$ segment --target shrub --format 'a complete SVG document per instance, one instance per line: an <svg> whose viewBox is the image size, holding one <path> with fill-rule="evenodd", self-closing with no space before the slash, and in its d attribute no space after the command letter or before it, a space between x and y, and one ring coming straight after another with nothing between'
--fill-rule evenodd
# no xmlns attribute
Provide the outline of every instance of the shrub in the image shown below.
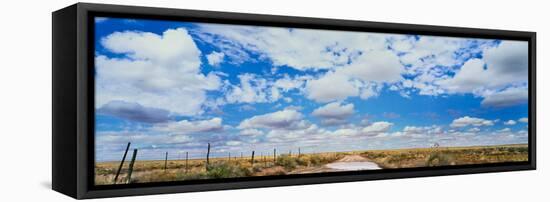
<svg viewBox="0 0 550 202"><path fill-rule="evenodd" d="M453 165L454 163L452 156L448 155L449 154L437 153L432 153L434 154L430 154L426 161L426 166L440 166L449 165Z"/></svg>
<svg viewBox="0 0 550 202"><path fill-rule="evenodd" d="M96 168L96 175L103 175L114 174L117 172L113 169L107 168Z"/></svg>
<svg viewBox="0 0 550 202"><path fill-rule="evenodd" d="M184 180L191 180L204 179L206 177L205 174L201 173L194 172L191 172L187 173L179 173L176 175L176 179L179 181Z"/></svg>
<svg viewBox="0 0 550 202"><path fill-rule="evenodd" d="M257 173L257 172L261 172L262 170L263 169L259 166L255 166L252 168L252 172Z"/></svg>
<svg viewBox="0 0 550 202"><path fill-rule="evenodd" d="M231 178L249 176L251 175L251 173L248 169L239 167L239 166L234 165L223 162L219 162L221 163L217 163L210 165L208 170L206 174L209 178Z"/></svg>
<svg viewBox="0 0 550 202"><path fill-rule="evenodd" d="M311 155L309 158L309 163L314 166L316 166L322 164L322 158L318 155Z"/></svg>
<svg viewBox="0 0 550 202"><path fill-rule="evenodd" d="M308 162L309 163L306 159L300 157L295 159L296 163L300 166L308 166Z"/></svg>
<svg viewBox="0 0 550 202"><path fill-rule="evenodd" d="M291 170L295 168L298 164L295 158L291 157L288 155L282 155L277 158L277 165L284 167L287 170Z"/></svg>

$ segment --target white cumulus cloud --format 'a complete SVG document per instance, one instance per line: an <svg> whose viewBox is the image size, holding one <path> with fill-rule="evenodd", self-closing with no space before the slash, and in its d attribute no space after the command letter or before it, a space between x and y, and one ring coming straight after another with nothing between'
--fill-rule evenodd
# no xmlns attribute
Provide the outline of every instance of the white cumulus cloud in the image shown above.
<svg viewBox="0 0 550 202"><path fill-rule="evenodd" d="M381 83L385 82L387 83L396 82L402 79L401 75L404 71L403 65L399 62L399 58L393 53L384 49L383 51L373 51L367 52L358 57L355 61L350 64L339 69L337 71L350 77L351 78L356 78L368 82L376 82Z"/></svg>
<svg viewBox="0 0 550 202"><path fill-rule="evenodd" d="M161 107L173 113L181 115L195 115L203 113L203 105L207 98L205 92L219 89L221 83L219 77L213 73L205 75L200 72L200 52L191 37L184 28L166 30L162 35L146 32L129 31L121 32L115 32L101 39L101 45L112 53L123 54L127 58L110 58L101 54L95 57L96 69L96 108L113 101L135 102L145 107Z"/></svg>
<svg viewBox="0 0 550 202"><path fill-rule="evenodd" d="M528 101L528 90L526 86L524 87L510 87L498 92L492 92L488 91L483 94L484 98L481 103L483 106L504 107L525 103Z"/></svg>
<svg viewBox="0 0 550 202"><path fill-rule="evenodd" d="M166 132L178 134L187 134L207 132L218 131L223 130L222 119L217 117L211 119L194 121L184 120L157 124L153 127L153 131Z"/></svg>
<svg viewBox="0 0 550 202"><path fill-rule="evenodd" d="M291 129L304 126L304 122L302 122L303 115L299 112L295 110L291 109L285 109L283 110L274 112L266 114L254 116L250 118L244 120L239 124L238 128L241 129L261 128L272 129Z"/></svg>
<svg viewBox="0 0 550 202"><path fill-rule="evenodd" d="M382 133L388 132L393 124L393 123L382 121L380 122L375 122L370 125L365 127L361 130L362 134L369 136L373 136L378 135Z"/></svg>
<svg viewBox="0 0 550 202"><path fill-rule="evenodd" d="M246 74L237 75L241 84L236 85L232 85L230 89L226 94L226 100L230 103L260 103L269 101L267 92L268 84L266 79L257 77L256 75L246 73Z"/></svg>
<svg viewBox="0 0 550 202"><path fill-rule="evenodd" d="M260 130L256 129L245 129L240 131L240 134L246 136L258 136L263 134L264 133Z"/></svg>
<svg viewBox="0 0 550 202"><path fill-rule="evenodd" d="M356 85L352 82L350 80L348 76L339 74L331 73L327 73L322 77L315 80L311 80L307 82L306 87L307 97L318 102L324 102L339 101L351 96L358 96L360 91Z"/></svg>
<svg viewBox="0 0 550 202"><path fill-rule="evenodd" d="M318 117L322 119L322 123L326 125L334 125L343 123L347 122L345 120L352 115L353 115L354 111L354 106L352 103L348 104L344 104L337 102L333 102L320 107L316 109L312 112L312 115Z"/></svg>
<svg viewBox="0 0 550 202"><path fill-rule="evenodd" d="M348 65L342 66L334 71L330 71L316 79L312 79L307 82L306 89L307 97L318 102L342 101L349 97L354 97L358 96L363 99L367 99L378 95L384 83L393 83L401 81L403 79L401 74L404 73L404 69L397 56L389 51L385 50L377 50L363 53L360 57L359 55L356 60Z"/></svg>
<svg viewBox="0 0 550 202"><path fill-rule="evenodd" d="M480 118L466 116L453 120L450 126L454 128L472 126L477 126L475 127L484 126L490 126L494 125L493 121Z"/></svg>
<svg viewBox="0 0 550 202"><path fill-rule="evenodd" d="M505 122L504 121L504 125L515 125L517 122L513 120L509 120Z"/></svg>
<svg viewBox="0 0 550 202"><path fill-rule="evenodd" d="M225 54L221 52L216 52L214 51L206 56L209 65L210 64L212 66L219 66L219 64L223 61Z"/></svg>
<svg viewBox="0 0 550 202"><path fill-rule="evenodd" d="M354 106L352 103L348 104L343 104L338 102L334 102L325 105L316 109L312 112L312 115L323 118L344 119L350 116L354 113Z"/></svg>
<svg viewBox="0 0 550 202"><path fill-rule="evenodd" d="M471 93L477 96L483 97L482 105L487 106L503 107L520 104L526 102L528 98L527 80L528 74L528 46L527 42L515 41L503 41L498 46L487 48L484 50L482 59L475 58L467 60L454 77L436 82L450 93Z"/></svg>
<svg viewBox="0 0 550 202"><path fill-rule="evenodd" d="M518 119L518 121L524 123L528 123L528 118L527 117L523 117L523 118Z"/></svg>
<svg viewBox="0 0 550 202"><path fill-rule="evenodd" d="M270 27L243 26L229 25L216 25L202 24L198 29L198 35L201 39L210 43L231 54L232 59L239 61L246 60L252 60L246 51L254 52L272 61L275 66L281 66L285 65L301 71L306 70L311 70L332 69L337 66L345 65L359 55L362 51L366 51L374 49L386 49L384 35L370 33L346 32L326 30L300 29L294 29Z"/></svg>

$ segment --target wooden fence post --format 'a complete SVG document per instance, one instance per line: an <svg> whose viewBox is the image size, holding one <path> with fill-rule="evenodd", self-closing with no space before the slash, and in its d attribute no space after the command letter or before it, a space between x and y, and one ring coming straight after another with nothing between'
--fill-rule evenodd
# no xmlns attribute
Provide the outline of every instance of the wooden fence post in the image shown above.
<svg viewBox="0 0 550 202"><path fill-rule="evenodd" d="M167 162L168 152L166 152L165 155L165 160L164 171L168 170L167 169Z"/></svg>
<svg viewBox="0 0 550 202"><path fill-rule="evenodd" d="M301 148L299 146L298 151L298 157L302 156L301 155Z"/></svg>
<svg viewBox="0 0 550 202"><path fill-rule="evenodd" d="M133 170L134 165L137 154L138 149L134 149L132 157L132 159L129 166L128 175L126 181L129 184L131 181L131 177Z"/></svg>
<svg viewBox="0 0 550 202"><path fill-rule="evenodd" d="M276 148L274 148L273 152L274 162L274 166L276 163L276 157L277 159L276 152Z"/></svg>
<svg viewBox="0 0 550 202"><path fill-rule="evenodd" d="M124 153L123 157L116 174L114 180L113 184L116 184L120 173L124 163L131 143L129 141L126 148L126 149Z"/></svg>
<svg viewBox="0 0 550 202"><path fill-rule="evenodd" d="M206 161L206 169L208 172L209 168L209 162L210 148L210 143L208 143L208 147Z"/></svg>
<svg viewBox="0 0 550 202"><path fill-rule="evenodd" d="M186 152L185 168L185 170L186 174L188 171L188 152Z"/></svg>
<svg viewBox="0 0 550 202"><path fill-rule="evenodd" d="M255 151L252 151L251 162L252 168L254 164L254 155Z"/></svg>

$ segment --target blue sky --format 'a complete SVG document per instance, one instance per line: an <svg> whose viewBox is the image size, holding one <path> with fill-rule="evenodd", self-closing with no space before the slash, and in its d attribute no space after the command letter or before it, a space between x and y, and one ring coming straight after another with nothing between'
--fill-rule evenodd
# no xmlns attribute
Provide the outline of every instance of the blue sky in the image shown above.
<svg viewBox="0 0 550 202"><path fill-rule="evenodd" d="M187 151L192 158L204 157L207 143L211 143L214 157L252 152L267 153L276 148L280 151L316 152L425 147L438 143L443 146L458 146L527 143L527 42L463 38L265 27L113 18L96 18L95 51L96 101L96 161L119 160L127 141L140 150L139 159L162 159L165 152L169 152L169 158L177 158Z"/></svg>

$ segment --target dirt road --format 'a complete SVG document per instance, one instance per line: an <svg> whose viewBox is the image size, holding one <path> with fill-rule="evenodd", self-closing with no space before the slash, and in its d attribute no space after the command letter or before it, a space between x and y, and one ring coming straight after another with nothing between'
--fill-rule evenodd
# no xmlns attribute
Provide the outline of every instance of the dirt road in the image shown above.
<svg viewBox="0 0 550 202"><path fill-rule="evenodd" d="M346 171L367 170L372 170L381 169L376 163L372 162L365 158L359 155L348 155L334 162L318 167L308 168L296 170L288 174L302 174L309 173L330 172Z"/></svg>
<svg viewBox="0 0 550 202"><path fill-rule="evenodd" d="M370 162L369 160L359 155L348 155L336 161L335 160L335 164L337 162Z"/></svg>

